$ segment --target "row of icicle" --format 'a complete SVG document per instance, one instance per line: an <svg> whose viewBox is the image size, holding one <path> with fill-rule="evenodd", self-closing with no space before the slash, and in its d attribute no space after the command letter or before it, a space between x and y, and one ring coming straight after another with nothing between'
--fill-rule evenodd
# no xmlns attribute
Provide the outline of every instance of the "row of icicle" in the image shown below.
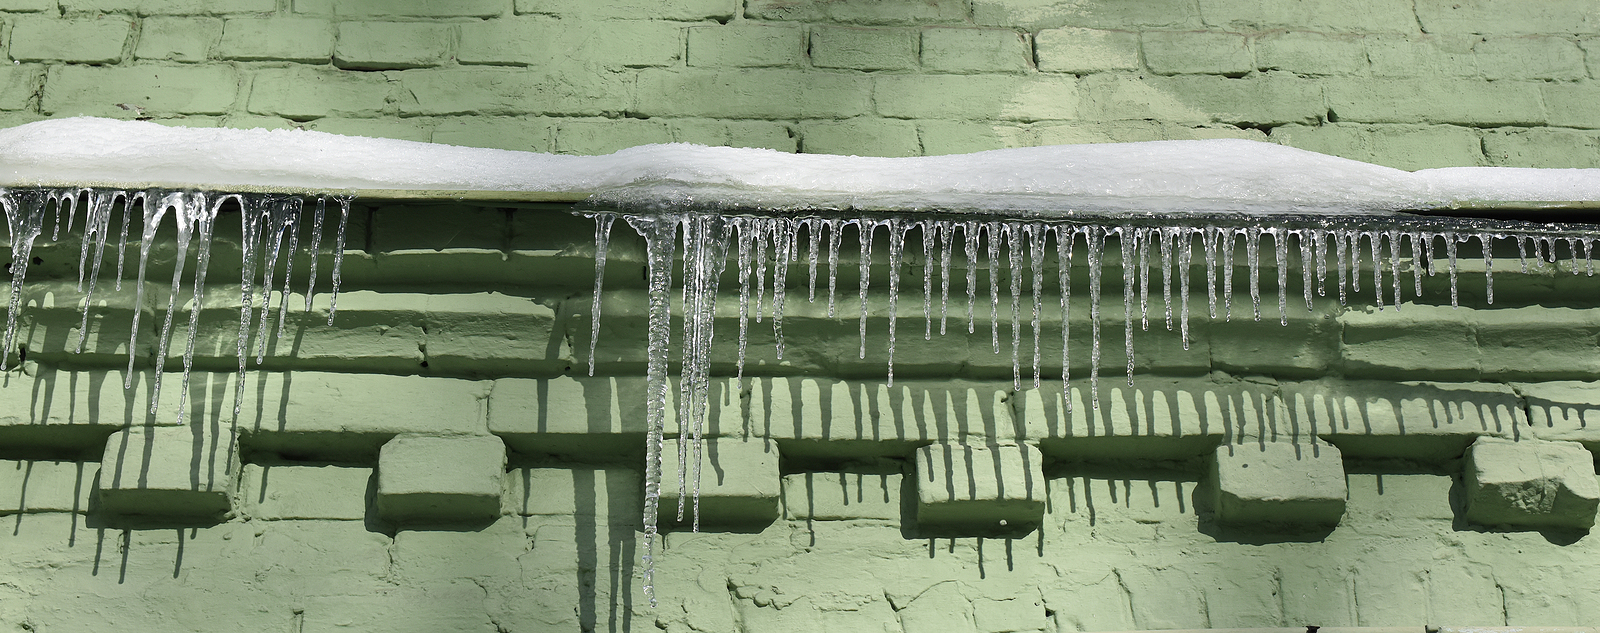
<svg viewBox="0 0 1600 633"><path fill-rule="evenodd" d="M1476 240L1484 262L1485 300L1493 304L1493 245L1496 240L1515 240L1522 271L1557 263L1557 244L1566 244L1574 273L1594 274L1591 237L1493 231L1420 229L1269 226L1138 226L1008 220L877 218L771 217L709 213L622 214L622 218L645 239L648 265L647 436L644 518L644 588L654 606L653 549L658 530L663 432L668 400L673 279L676 261L682 331L678 410L678 521L684 520L686 499L693 497L693 528L698 532L701 444L708 404L711 347L720 281L730 258L736 259L738 287L737 384L742 385L750 322L770 318L778 359L784 355L783 322L790 266L805 261L807 301L816 302L819 285L826 284L827 316L836 319L841 242L847 226L855 232L859 247L860 357L865 359L873 245L880 233L887 236L887 382L893 384L900 276L907 246L920 247L923 339L948 333L953 258L965 257L966 333L973 334L980 319L978 269L986 268L992 352L1002 353L1001 269L1007 270L1013 388L1023 388L1024 278L1031 301L1032 385L1041 385L1041 318L1050 250L1054 251L1061 324L1063 398L1068 411L1071 268L1080 249L1088 268L1090 340L1089 380L1092 406L1098 408L1101 337L1100 289L1109 240L1115 239L1122 274L1124 339L1129 385L1134 380L1134 328L1149 329L1152 284L1160 277L1163 319L1168 330L1177 329L1184 349L1189 347L1191 269L1197 249L1204 259L1206 316L1231 320L1236 250L1243 243L1252 319L1262 320L1261 251L1269 246L1275 267L1279 323L1288 324L1289 278L1296 250L1306 310L1315 311L1315 297L1327 294L1330 271L1340 305L1346 305L1362 288L1363 260L1371 268L1371 300L1380 309L1405 303L1402 260L1408 260L1414 297L1423 295L1423 279L1439 273L1438 258L1447 259L1451 306L1458 306L1458 245ZM596 266L588 372L593 376L609 237L616 214L601 211L596 218Z"/></svg>
<svg viewBox="0 0 1600 633"><path fill-rule="evenodd" d="M317 197L311 211L310 243L301 250L300 236L306 209L303 197L265 194L230 194L166 190L129 191L89 189L0 189L0 204L6 217L12 255L10 292L0 357L0 371L6 370L6 357L14 348L23 289L34 243L50 224L52 240L59 240L64 227L70 235L82 210L81 245L77 274L77 291L83 293L81 318L75 352L83 352L96 290L117 209L122 211L117 225L115 289L122 289L130 227L135 224L135 208L141 211L134 303L125 388L131 388L137 356L134 352L143 309L146 273L155 236L168 212L172 213L177 231L173 276L155 357L150 412L156 414L175 316L182 310L180 299L191 247L195 250L190 286L188 338L184 349L178 420L183 417L216 219L220 209L231 200L242 210L241 235L240 320L237 349L239 376L235 398L235 415L241 408L251 332L255 330L255 362L263 362L272 336L281 335L286 322L295 258L303 253L310 266L304 309L311 310L317 275L317 256L329 201L336 203L340 217L335 243L328 322L332 324L340 282L340 272L351 199L347 197ZM274 291L277 296L277 332L271 328Z"/></svg>

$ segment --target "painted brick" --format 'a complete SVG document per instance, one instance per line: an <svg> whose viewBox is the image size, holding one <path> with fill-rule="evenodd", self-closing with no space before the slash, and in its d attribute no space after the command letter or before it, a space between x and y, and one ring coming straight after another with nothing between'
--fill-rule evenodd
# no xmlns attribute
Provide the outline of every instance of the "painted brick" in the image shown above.
<svg viewBox="0 0 1600 633"><path fill-rule="evenodd" d="M788 26L752 25L744 22L727 25L692 27L687 30L688 66L771 67L798 66L803 63L806 53L806 38L803 28Z"/></svg>
<svg viewBox="0 0 1600 633"><path fill-rule="evenodd" d="M635 111L646 116L700 116L704 117L785 119L804 118L841 118L867 113L872 89L868 78L851 74L777 69L755 69L739 71L715 71L697 70L677 71L653 69L640 72L637 81Z"/></svg>
<svg viewBox="0 0 1600 633"><path fill-rule="evenodd" d="M424 142L431 138L432 131L431 122L421 119L382 119L326 117L314 120L305 126L308 129L342 135L397 139ZM409 274L416 270L404 268L397 263L389 268L399 274ZM427 280L425 276L419 280Z"/></svg>
<svg viewBox="0 0 1600 633"><path fill-rule="evenodd" d="M714 20L724 23L737 13L737 3L730 0L674 0L667 2L656 2L649 0L627 0L614 2L596 3L583 0L515 0L515 11L520 14L539 14L590 19L642 19L683 21Z"/></svg>
<svg viewBox="0 0 1600 633"><path fill-rule="evenodd" d="M702 526L725 527L763 525L777 518L781 486L778 445L773 441L760 439L710 438L703 440L699 477L699 522ZM695 466L693 452L684 454L688 470L680 470L679 441L664 442L661 454L660 522L663 527L671 525L689 527L694 521L694 496L686 497L683 519L676 519L680 495L676 483L680 472L686 473L691 495L693 494Z"/></svg>
<svg viewBox="0 0 1600 633"><path fill-rule="evenodd" d="M271 13L277 9L276 0L224 0L220 1L204 0L66 0L60 3L62 10L66 12L132 13L143 16L166 15L218 15L252 13Z"/></svg>
<svg viewBox="0 0 1600 633"><path fill-rule="evenodd" d="M990 632L1044 630L1049 626L1050 621L1041 598L1036 591L1027 591L1015 596L1002 599L984 598L974 599L972 603L977 630Z"/></svg>
<svg viewBox="0 0 1600 633"><path fill-rule="evenodd" d="M538 152L549 152L552 148L551 124L545 119L532 119L489 117L466 117L442 121L435 127L431 138L431 142L462 146Z"/></svg>
<svg viewBox="0 0 1600 633"><path fill-rule="evenodd" d="M1594 106L1596 99L1600 99L1600 84L1585 82L1568 84L1547 84L1542 88L1545 106L1549 114L1548 123L1553 126L1581 128L1600 128L1600 114Z"/></svg>
<svg viewBox="0 0 1600 633"><path fill-rule="evenodd" d="M1600 32L1600 14L1591 3L1584 0L1554 0L1531 6L1512 0L1482 0L1466 3L1449 0L1416 0L1416 18L1424 31L1433 33L1508 34L1531 33L1540 34Z"/></svg>
<svg viewBox="0 0 1600 633"><path fill-rule="evenodd" d="M225 59L252 60L278 60L315 63L326 63L332 53L334 34L333 24L326 20L310 18L235 18L224 22L222 38L217 48L218 56Z"/></svg>
<svg viewBox="0 0 1600 633"><path fill-rule="evenodd" d="M1027 34L1007 29L929 28L921 32L921 61L924 69L929 71L959 73L1002 72L1025 72L1032 56Z"/></svg>
<svg viewBox="0 0 1600 633"><path fill-rule="evenodd" d="M685 142L716 146L747 147L763 148L792 153L797 150L797 142L792 128L780 122L703 120L690 119L670 121L674 142Z"/></svg>
<svg viewBox="0 0 1600 633"><path fill-rule="evenodd" d="M1176 27L1198 27L1200 17L1193 2L1188 0L1153 0L1146 2L1109 2L1078 4L1064 4L1058 0L972 0L973 19L978 24L1033 29L1072 26L1097 28Z"/></svg>
<svg viewBox="0 0 1600 633"><path fill-rule="evenodd" d="M1586 64L1589 70L1590 77L1600 77L1600 37L1588 37L1579 40L1579 46L1584 51L1586 59Z"/></svg>
<svg viewBox="0 0 1600 633"><path fill-rule="evenodd" d="M1478 39L1470 36L1425 34L1421 35L1378 35L1363 38L1373 74L1382 77L1409 78L1438 76L1445 77L1479 77L1477 59L1472 50Z"/></svg>
<svg viewBox="0 0 1600 633"><path fill-rule="evenodd" d="M402 0L386 2L371 2L367 0L331 0L331 8L334 13L343 16L439 18L446 17L493 17L502 15L511 8L508 0Z"/></svg>
<svg viewBox="0 0 1600 633"><path fill-rule="evenodd" d="M1035 37L1035 53L1039 71L1084 74L1109 70L1136 70L1140 68L1139 48L1139 34L1132 32L1074 28L1040 30Z"/></svg>
<svg viewBox="0 0 1600 633"><path fill-rule="evenodd" d="M673 139L667 124L663 121L627 118L600 120L564 120L555 125L555 151L559 153L588 155L607 154L633 146L654 143L671 143Z"/></svg>
<svg viewBox="0 0 1600 633"><path fill-rule="evenodd" d="M1084 79L1081 116L1090 119L1153 119L1168 122L1251 124L1275 125L1315 120L1326 111L1318 82L1285 73L1263 73L1237 79L1215 76L1139 77L1127 75L1092 75Z"/></svg>
<svg viewBox="0 0 1600 633"><path fill-rule="evenodd" d="M534 18L511 18L462 24L460 43L457 58L462 64L503 64L545 66L553 59L580 59L587 63L619 68L673 65L683 57L683 29L675 23L633 20L603 21L556 20L538 17Z"/></svg>
<svg viewBox="0 0 1600 633"><path fill-rule="evenodd" d="M1282 396L1286 409L1281 423L1300 433L1314 435L1337 446L1351 457L1402 458L1433 461L1455 459L1479 436L1515 438L1527 419L1515 393L1507 386L1489 383L1447 383L1326 380L1284 384Z"/></svg>
<svg viewBox="0 0 1600 633"><path fill-rule="evenodd" d="M1372 126L1340 123L1315 126L1288 125L1272 129L1272 141L1303 149L1406 170L1460 166L1476 166L1484 163L1480 132L1470 128L1453 126L1379 125Z"/></svg>
<svg viewBox="0 0 1600 633"><path fill-rule="evenodd" d="M1575 528L1586 530L1594 524L1596 510L1600 505L1600 482L1597 482L1593 455L1577 443L1528 440L1517 442L1483 438L1468 449L1463 465L1464 475L1465 517L1474 524L1493 525Z"/></svg>
<svg viewBox="0 0 1600 633"><path fill-rule="evenodd" d="M973 122L925 120L918 122L919 142L926 156L969 153L1019 145L1018 139L1024 128L1013 125Z"/></svg>
<svg viewBox="0 0 1600 633"><path fill-rule="evenodd" d="M565 370L572 365L570 350L559 344L560 338L555 310L537 299L492 293L481 293L462 297L465 301L430 301L423 324L427 333L427 364L430 369L453 375L493 374L548 375ZM496 250L485 254L492 256L500 253Z"/></svg>
<svg viewBox="0 0 1600 633"><path fill-rule="evenodd" d="M902 517L901 497L903 478L902 474L826 473L819 472L787 475L782 478L784 517L790 520L814 520L819 521L868 519L896 521Z"/></svg>
<svg viewBox="0 0 1600 633"><path fill-rule="evenodd" d="M248 377L246 396L259 403L258 408L242 417L239 426L247 449L282 457L309 460L372 463L382 444L403 433L486 434L480 402L487 390L487 383L437 378L305 372L271 372ZM232 403L234 385L228 384L203 399L191 396L198 408L208 401ZM207 407L206 415L222 416L219 406L215 411Z"/></svg>
<svg viewBox="0 0 1600 633"><path fill-rule="evenodd" d="M745 16L753 19L876 25L899 24L956 23L967 21L969 4L965 1L949 2L945 1L931 2L924 0L890 0L868 3L843 3L826 0L748 0L745 4Z"/></svg>
<svg viewBox="0 0 1600 633"><path fill-rule="evenodd" d="M206 438L197 427L132 427L113 434L107 441L98 479L99 507L110 514L202 519L222 515L229 511L231 482L228 470L234 454L231 438Z"/></svg>
<svg viewBox="0 0 1600 633"><path fill-rule="evenodd" d="M809 45L812 62L818 67L863 70L904 70L917 67L917 31L906 29L836 27L819 27L812 28Z"/></svg>
<svg viewBox="0 0 1600 633"><path fill-rule="evenodd" d="M521 557L527 553L531 546L550 547L553 543L536 541L535 527L514 518L504 518L478 530L440 530L426 529L397 531L391 552L393 575L427 586L456 579L468 578L485 580L519 575ZM566 546L571 548L578 535L568 527ZM460 627L444 625L444 629L482 631L474 626ZM460 598L466 598L472 591L468 589ZM483 589L478 589L481 600Z"/></svg>
<svg viewBox="0 0 1600 633"><path fill-rule="evenodd" d="M917 496L916 514L918 530L935 533L1009 533L1038 524L1043 518L1046 494L1042 466L1043 459L1038 449L1027 445L976 445L932 444L915 451L915 465Z"/></svg>
<svg viewBox="0 0 1600 633"><path fill-rule="evenodd" d="M1600 448L1600 397L1596 397L1596 383L1573 381L1553 381L1537 383L1517 383L1513 385L1525 404L1530 417L1531 431L1535 437L1542 440L1579 442L1593 449Z"/></svg>
<svg viewBox="0 0 1600 633"><path fill-rule="evenodd" d="M1493 82L1458 80L1426 81L1339 79L1329 79L1325 88L1330 109L1340 121L1403 123L1427 122L1472 125L1520 125L1543 124L1546 119L1538 82Z"/></svg>
<svg viewBox="0 0 1600 633"><path fill-rule="evenodd" d="M1325 300L1315 313L1307 314L1300 309L1291 297L1289 304L1289 319L1286 326L1278 319L1276 306L1263 306L1263 320L1236 319L1224 326L1213 325L1207 329L1210 342L1213 369L1241 375L1263 374L1282 378L1322 376L1339 363L1340 326L1332 316L1338 310ZM1290 240L1290 252L1294 254L1299 247L1298 241ZM1267 248L1267 240L1263 240L1262 249ZM1297 291L1292 285L1289 293Z"/></svg>
<svg viewBox="0 0 1600 633"><path fill-rule="evenodd" d="M923 382L899 380L891 389L884 383L773 377L747 380L750 392L748 429L751 435L783 440L786 456L837 460L865 456L906 456L916 446L929 441L949 442L1010 440L1019 436L1006 395L1010 385L951 381Z"/></svg>
<svg viewBox="0 0 1600 633"><path fill-rule="evenodd" d="M440 65L449 58L454 32L449 25L418 22L344 22L339 25L338 40L333 52L334 62L337 67L366 70L412 68Z"/></svg>
<svg viewBox="0 0 1600 633"><path fill-rule="evenodd" d="M495 437L401 435L383 445L379 459L375 501L379 515L386 520L398 522L467 521L489 518L500 515L502 483L506 466L506 450L502 441Z"/></svg>
<svg viewBox="0 0 1600 633"><path fill-rule="evenodd" d="M1099 408L1094 408L1093 393L1084 385L1073 384L1070 403L1063 401L1059 383L1025 390L1010 398L1018 424L1026 430L1023 437L1036 442L1043 453L1058 459L1119 458L1179 459L1205 455L1226 437L1236 437L1248 430L1255 435L1276 414L1272 387L1258 384L1217 382L1212 380L1140 377L1131 388L1122 381L1104 380L1101 387Z"/></svg>
<svg viewBox="0 0 1600 633"><path fill-rule="evenodd" d="M288 119L301 121L330 116L347 116L366 117L375 116L387 106L392 86L379 74L343 72L325 69L326 68L295 67L262 69L255 72L247 108L250 112L281 116Z"/></svg>
<svg viewBox="0 0 1600 633"><path fill-rule="evenodd" d="M502 379L495 381L488 404L488 424L490 431L504 439L511 450L523 453L564 455L591 461L617 455L642 454L645 434L645 384L639 378L582 378L562 377L550 379Z"/></svg>
<svg viewBox="0 0 1600 633"><path fill-rule="evenodd" d="M0 515L42 512L87 512L96 469L96 465L84 462L27 460L0 460Z"/></svg>
<svg viewBox="0 0 1600 633"><path fill-rule="evenodd" d="M35 65L12 65L0 64L0 110L20 110L29 107L34 96L39 92L43 77L43 68Z"/></svg>
<svg viewBox="0 0 1600 633"><path fill-rule="evenodd" d="M217 45L222 36L223 21L215 18L179 18L155 17L142 20L139 37L133 53L136 58L183 62L200 62L207 59L213 47Z"/></svg>
<svg viewBox="0 0 1600 633"><path fill-rule="evenodd" d="M916 125L910 121L894 119L854 118L841 121L825 121L801 124L802 151L806 153L872 156L915 156L921 154Z"/></svg>
<svg viewBox="0 0 1600 633"><path fill-rule="evenodd" d="M590 518L602 518L612 525L638 525L642 510L642 480L636 463L624 468L514 468L505 475L507 512L512 515Z"/></svg>
<svg viewBox="0 0 1600 633"><path fill-rule="evenodd" d="M115 63L122 60L124 46L132 30L132 21L124 16L106 16L91 18L66 19L26 16L16 20L11 29L10 59L24 61L49 60L98 64Z"/></svg>
<svg viewBox="0 0 1600 633"><path fill-rule="evenodd" d="M0 436L9 447L26 449L44 455L96 459L107 437L121 428L134 425L161 426L176 424L177 402L175 397L163 398L158 414L149 414L149 372L137 372L132 382L134 389L123 389L125 371L69 370L41 367L25 388L0 390Z"/></svg>
<svg viewBox="0 0 1600 633"><path fill-rule="evenodd" d="M876 78L874 93L878 113L888 117L963 119L975 116L1003 120L1051 120L1076 118L1079 90L1074 77L1035 76L1017 77L990 75L968 76L945 75L907 76L885 76Z"/></svg>
<svg viewBox="0 0 1600 633"><path fill-rule="evenodd" d="M26 12L54 11L57 10L57 4L55 0L0 0L0 11L25 13Z"/></svg>
<svg viewBox="0 0 1600 633"><path fill-rule="evenodd" d="M1472 326L1465 311L1442 306L1409 306L1402 312L1350 311L1338 316L1344 330L1342 353L1346 374L1404 379L1422 376L1444 380L1473 380L1479 376L1481 353Z"/></svg>
<svg viewBox="0 0 1600 633"><path fill-rule="evenodd" d="M60 66L51 68L46 80L41 107L44 114L80 114L129 118L140 112L151 114L222 114L232 107L238 92L238 77L233 68L222 66L154 66L108 67ZM119 104L125 104L135 110L122 109Z"/></svg>
<svg viewBox="0 0 1600 633"><path fill-rule="evenodd" d="M1367 51L1363 41L1359 37L1344 35L1298 32L1283 32L1264 35L1253 39L1257 68L1264 70L1282 70L1304 75L1335 75L1360 73L1368 67Z"/></svg>
<svg viewBox="0 0 1600 633"><path fill-rule="evenodd" d="M492 69L430 69L399 71L392 74L412 98L401 102L400 113L408 115L457 115L468 114L491 115L538 114L599 115L627 108L628 99L623 80L608 74L579 76L551 68L534 72Z"/></svg>
<svg viewBox="0 0 1600 633"><path fill-rule="evenodd" d="M1313 442L1302 444L1268 442L1218 446L1212 461L1212 476L1216 497L1214 508L1217 520L1224 523L1293 523L1331 525L1338 524L1345 510L1346 490L1345 475L1340 451L1332 446Z"/></svg>
<svg viewBox="0 0 1600 633"><path fill-rule="evenodd" d="M245 464L242 470L239 485L239 493L244 511L253 519L272 520L361 520L366 517L368 493L372 483L373 469L360 467Z"/></svg>
<svg viewBox="0 0 1600 633"><path fill-rule="evenodd" d="M1415 31L1416 18L1409 4L1378 0L1338 0L1312 3L1294 2L1251 2L1247 0L1199 0L1199 9L1207 26L1240 31L1264 31L1284 29L1301 29L1361 33L1405 31Z"/></svg>
<svg viewBox="0 0 1600 633"><path fill-rule="evenodd" d="M1479 346L1483 354L1481 362L1482 371L1485 376L1530 380L1586 379L1600 376L1600 359L1595 358L1590 349L1600 337L1600 311L1535 306L1519 308L1476 310L1471 313Z"/></svg>
<svg viewBox="0 0 1600 633"><path fill-rule="evenodd" d="M1555 37L1496 37L1483 40L1475 45L1473 49L1478 67L1483 77L1493 80L1502 79L1512 80L1522 79L1574 80L1588 78L1583 51L1571 40Z"/></svg>
<svg viewBox="0 0 1600 633"><path fill-rule="evenodd" d="M1483 150L1489 163L1494 166L1544 168L1600 168L1600 132L1552 128L1512 128L1485 132L1483 138Z"/></svg>
<svg viewBox="0 0 1600 633"><path fill-rule="evenodd" d="M1256 63L1253 50L1247 38L1238 34L1218 32L1171 32L1149 31L1140 35L1143 54L1149 68L1159 74L1190 73L1240 75L1255 69Z"/></svg>

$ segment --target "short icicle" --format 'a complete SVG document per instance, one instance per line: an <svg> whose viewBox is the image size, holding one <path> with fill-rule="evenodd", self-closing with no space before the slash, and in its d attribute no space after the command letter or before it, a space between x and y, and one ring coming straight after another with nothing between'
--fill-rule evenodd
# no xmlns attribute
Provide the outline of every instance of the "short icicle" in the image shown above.
<svg viewBox="0 0 1600 633"><path fill-rule="evenodd" d="M43 193L35 190L16 191L0 189L0 204L6 217L9 232L12 257L10 290L3 341L3 345L0 349L0 371L7 370L7 360L14 348L17 322L21 305L21 296L34 241L41 235L47 201ZM129 341L131 365L133 343Z"/></svg>

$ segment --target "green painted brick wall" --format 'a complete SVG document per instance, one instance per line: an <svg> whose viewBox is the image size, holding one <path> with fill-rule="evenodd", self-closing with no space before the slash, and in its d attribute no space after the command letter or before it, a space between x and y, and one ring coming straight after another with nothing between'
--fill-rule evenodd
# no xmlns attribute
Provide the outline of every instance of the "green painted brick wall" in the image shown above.
<svg viewBox="0 0 1600 633"><path fill-rule="evenodd" d="M1051 0L899 0L865 3L812 0L677 0L673 1L479 0L380 2L373 0L8 0L0 5L0 53L17 63L0 75L0 126L76 114L182 120L185 125L291 127L536 151L601 153L640 143L673 141L767 147L793 152L922 155L1050 143L1229 137L1265 140L1403 168L1471 165L1598 167L1600 10L1586 0L1540 2L1353 0L1327 2L1198 0L1056 2ZM483 125L492 116L499 132L464 134Z"/></svg>

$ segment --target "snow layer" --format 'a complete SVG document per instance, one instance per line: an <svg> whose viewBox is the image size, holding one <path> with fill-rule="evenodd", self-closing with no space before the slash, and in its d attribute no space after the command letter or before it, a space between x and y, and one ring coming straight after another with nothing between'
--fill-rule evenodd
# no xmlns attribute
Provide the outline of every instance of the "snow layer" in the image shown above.
<svg viewBox="0 0 1600 633"><path fill-rule="evenodd" d="M604 156L566 156L345 136L302 130L195 129L95 118L45 120L0 131L0 186L59 185L225 189L250 188L326 191L371 189L517 191L597 194L608 201L641 204L689 200L714 205L784 207L1026 210L1052 212L1082 209L1161 211L1384 211L1500 201L1600 201L1600 170L1548 170L1481 168L1426 170L1414 173L1262 142L1229 139L1016 148L953 156L889 158L789 154L775 151L675 144L639 146Z"/></svg>

